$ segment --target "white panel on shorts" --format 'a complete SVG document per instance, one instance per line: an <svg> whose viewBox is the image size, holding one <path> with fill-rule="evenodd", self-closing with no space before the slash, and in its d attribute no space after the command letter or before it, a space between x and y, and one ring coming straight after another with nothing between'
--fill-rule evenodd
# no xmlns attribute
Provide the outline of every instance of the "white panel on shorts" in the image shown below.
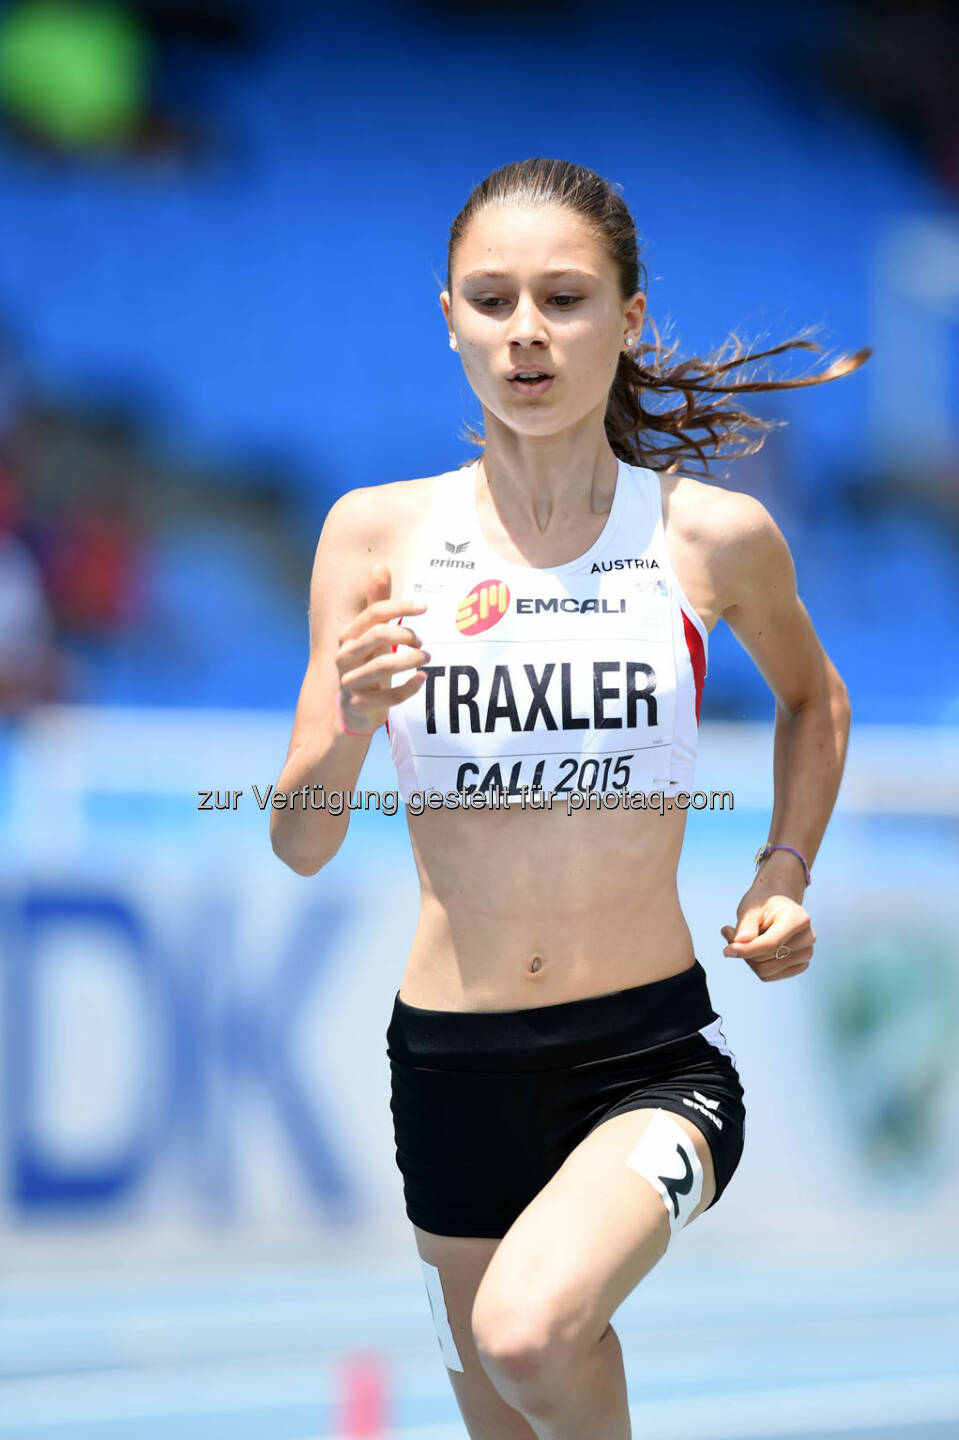
<svg viewBox="0 0 959 1440"><path fill-rule="evenodd" d="M721 1028L722 1022L721 1016L698 1031L710 1043L731 1059L736 1066L736 1057L728 1047Z"/></svg>
<svg viewBox="0 0 959 1440"><path fill-rule="evenodd" d="M460 1359L450 1325L438 1267L432 1265L420 1256L421 1263L431 1310L442 1356L447 1368L463 1372L464 1367Z"/></svg>
<svg viewBox="0 0 959 1440"><path fill-rule="evenodd" d="M659 1194L667 1212L671 1235L676 1229L684 1227L702 1197L704 1172L693 1142L684 1129L671 1114L658 1107L640 1140L627 1158L626 1164L647 1180Z"/></svg>

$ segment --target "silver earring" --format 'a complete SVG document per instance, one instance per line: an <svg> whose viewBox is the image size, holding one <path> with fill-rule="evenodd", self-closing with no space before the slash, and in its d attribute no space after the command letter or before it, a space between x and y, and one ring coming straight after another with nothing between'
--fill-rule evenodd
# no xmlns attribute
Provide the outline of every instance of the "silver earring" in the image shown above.
<svg viewBox="0 0 959 1440"><path fill-rule="evenodd" d="M449 339L449 345L451 349L456 350L457 348L457 342L455 336L451 335Z"/></svg>
<svg viewBox="0 0 959 1440"><path fill-rule="evenodd" d="M626 337L626 346L632 346L635 342L635 337Z"/></svg>

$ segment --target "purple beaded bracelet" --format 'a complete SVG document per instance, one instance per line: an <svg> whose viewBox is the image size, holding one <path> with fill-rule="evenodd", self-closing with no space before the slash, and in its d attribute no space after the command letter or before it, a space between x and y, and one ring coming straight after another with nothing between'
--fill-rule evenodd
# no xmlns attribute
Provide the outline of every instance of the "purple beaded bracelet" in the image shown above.
<svg viewBox="0 0 959 1440"><path fill-rule="evenodd" d="M805 879L807 886L811 884L811 870L801 852L789 845L783 844L766 844L757 851L755 861L757 869L762 861L775 850L786 850L798 857L804 867Z"/></svg>

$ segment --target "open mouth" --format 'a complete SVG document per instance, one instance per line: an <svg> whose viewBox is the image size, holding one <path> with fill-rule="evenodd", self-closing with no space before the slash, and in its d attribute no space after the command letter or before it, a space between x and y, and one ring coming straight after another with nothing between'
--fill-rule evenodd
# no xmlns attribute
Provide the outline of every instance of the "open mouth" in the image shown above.
<svg viewBox="0 0 959 1440"><path fill-rule="evenodd" d="M510 386L522 393L537 394L546 390L552 382L554 377L542 372L532 372L524 372L519 376L509 379Z"/></svg>

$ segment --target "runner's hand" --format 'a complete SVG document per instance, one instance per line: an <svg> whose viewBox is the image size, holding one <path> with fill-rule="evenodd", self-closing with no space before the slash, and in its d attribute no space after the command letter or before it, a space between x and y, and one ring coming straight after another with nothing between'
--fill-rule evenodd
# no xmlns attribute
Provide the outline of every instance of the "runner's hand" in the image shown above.
<svg viewBox="0 0 959 1440"><path fill-rule="evenodd" d="M421 669L402 684L392 688L391 677L396 673L427 662L431 657L421 646L420 638L410 626L391 623L403 616L423 612L426 603L390 599L391 579L389 568L381 562L374 562L370 568L367 586L367 606L338 635L339 647L334 658L338 669L341 707L345 724L349 730L373 732L386 718L390 707L405 700L415 693L425 681L426 675Z"/></svg>
<svg viewBox="0 0 959 1440"><path fill-rule="evenodd" d="M808 969L816 937L807 911L794 900L786 896L751 890L741 900L737 913L737 926L721 926L721 933L728 942L722 954L744 959L762 981L780 980Z"/></svg>

